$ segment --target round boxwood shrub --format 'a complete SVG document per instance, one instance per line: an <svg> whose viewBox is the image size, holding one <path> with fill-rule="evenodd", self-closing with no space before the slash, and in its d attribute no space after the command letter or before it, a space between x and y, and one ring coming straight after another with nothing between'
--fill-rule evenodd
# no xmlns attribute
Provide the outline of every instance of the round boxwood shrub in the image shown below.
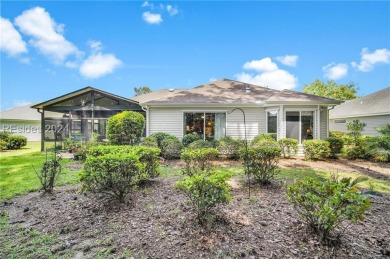
<svg viewBox="0 0 390 259"><path fill-rule="evenodd" d="M7 147L8 143L5 141L0 139L0 151L3 151L7 149Z"/></svg>
<svg viewBox="0 0 390 259"><path fill-rule="evenodd" d="M295 155L298 151L298 140L290 138L283 138L285 139L280 139L278 142L281 149L282 155L284 158L288 158Z"/></svg>
<svg viewBox="0 0 390 259"><path fill-rule="evenodd" d="M191 143L195 141L200 140L200 139L199 135L195 132L187 134L183 137L182 142L183 146L186 147Z"/></svg>
<svg viewBox="0 0 390 259"><path fill-rule="evenodd" d="M167 133L161 132L156 132L158 133L151 134L150 137L152 137L156 138L157 142L159 148L162 149L162 142L164 139L172 137L174 138L176 137Z"/></svg>
<svg viewBox="0 0 390 259"><path fill-rule="evenodd" d="M219 156L224 159L238 159L240 154L239 151L244 145L244 143L240 140L233 139L232 137L226 137L219 139L216 146L218 150Z"/></svg>
<svg viewBox="0 0 390 259"><path fill-rule="evenodd" d="M20 149L22 147L27 145L27 138L25 136L11 135L10 135L8 139L7 149L12 150Z"/></svg>
<svg viewBox="0 0 390 259"><path fill-rule="evenodd" d="M4 131L0 132L0 140L2 140L6 142L8 142L9 136L11 136L11 133L7 131Z"/></svg>
<svg viewBox="0 0 390 259"><path fill-rule="evenodd" d="M328 142L329 142L330 153L330 157L333 158L337 158L337 155L341 153L343 148L344 142L341 138L334 137L330 137L325 140Z"/></svg>
<svg viewBox="0 0 390 259"><path fill-rule="evenodd" d="M110 142L115 145L124 145L129 144L133 145L139 143L144 131L145 123L145 119L143 115L137 112L129 111L124 111L120 113L113 116L108 119L107 124L107 136Z"/></svg>
<svg viewBox="0 0 390 259"><path fill-rule="evenodd" d="M207 148L211 148L213 147L211 142L206 141L202 140L197 140L191 143L187 146L190 149L196 149Z"/></svg>
<svg viewBox="0 0 390 259"><path fill-rule="evenodd" d="M330 150L329 146L329 142L328 142L324 140L316 139L314 140L307 140L303 141L303 145L305 156L305 160L315 160L321 158L325 158L329 156Z"/></svg>
<svg viewBox="0 0 390 259"><path fill-rule="evenodd" d="M157 139L153 136L147 136L149 137L145 137L142 141L141 145L143 146L150 147L158 148L158 144Z"/></svg>
<svg viewBox="0 0 390 259"><path fill-rule="evenodd" d="M183 146L181 142L178 138L172 136L164 139L161 143L161 151L162 157L169 160L172 159L176 159L180 158L181 151L183 147Z"/></svg>

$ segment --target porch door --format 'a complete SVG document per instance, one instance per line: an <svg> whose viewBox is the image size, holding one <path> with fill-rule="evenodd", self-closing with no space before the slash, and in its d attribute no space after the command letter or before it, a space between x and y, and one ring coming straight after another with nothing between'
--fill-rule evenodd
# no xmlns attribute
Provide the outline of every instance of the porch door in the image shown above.
<svg viewBox="0 0 390 259"><path fill-rule="evenodd" d="M300 137L299 139L300 133L300 112L298 111L293 111L289 112L290 111L286 112L286 138L291 138L296 139L299 141L300 141Z"/></svg>
<svg viewBox="0 0 390 259"><path fill-rule="evenodd" d="M314 117L315 111L286 111L286 138L290 138L297 139L301 145L304 140L313 139L314 133L314 125L315 115Z"/></svg>

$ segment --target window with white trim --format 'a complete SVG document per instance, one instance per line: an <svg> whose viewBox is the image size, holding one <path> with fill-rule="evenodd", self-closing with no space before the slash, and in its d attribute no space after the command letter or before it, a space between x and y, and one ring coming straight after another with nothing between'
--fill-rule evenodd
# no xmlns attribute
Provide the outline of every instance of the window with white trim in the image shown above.
<svg viewBox="0 0 390 259"><path fill-rule="evenodd" d="M203 139L207 141L217 140L226 136L226 112L220 113L198 112L184 112L184 131L183 129L184 134L196 133Z"/></svg>

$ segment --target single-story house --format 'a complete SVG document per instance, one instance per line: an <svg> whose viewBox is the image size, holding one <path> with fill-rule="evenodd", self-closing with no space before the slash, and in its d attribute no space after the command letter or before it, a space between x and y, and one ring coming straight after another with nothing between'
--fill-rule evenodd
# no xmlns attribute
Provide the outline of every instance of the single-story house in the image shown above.
<svg viewBox="0 0 390 259"><path fill-rule="evenodd" d="M276 135L277 139L286 138L295 138L301 143L307 139L322 139L327 138L329 133L328 117L328 110L341 103L337 100L311 95L289 90L280 91L268 88L227 79L223 79L186 90L176 90L172 89L153 92L132 98L146 111L146 136L158 132L165 132L181 138L186 134L195 132L205 140L214 140L229 136L240 139L245 139L244 114L245 114L247 139L251 140L258 134L266 133Z"/></svg>
<svg viewBox="0 0 390 259"><path fill-rule="evenodd" d="M0 111L0 131L6 131L10 132L14 135L21 135L27 137L27 141L41 141L41 117L39 113L37 113L35 109L30 108L31 104L15 108L2 111Z"/></svg>
<svg viewBox="0 0 390 259"><path fill-rule="evenodd" d="M367 124L362 133L364 135L380 135L380 133L376 131L376 128L385 124L390 123L390 87L386 88L363 97L347 101L331 110L330 111L330 124L329 126L330 130L335 131L347 132L346 123L350 122L354 120L359 120Z"/></svg>
<svg viewBox="0 0 390 259"><path fill-rule="evenodd" d="M127 110L137 111L145 115L145 113L136 101L116 95L91 87L86 87L32 106L35 111L35 115L38 114L40 118L42 131L41 136L42 142L41 149L44 150L44 146L46 142L60 142L70 137L76 141L84 142L88 140L96 133L101 141L106 138L106 123L108 118L120 112Z"/></svg>

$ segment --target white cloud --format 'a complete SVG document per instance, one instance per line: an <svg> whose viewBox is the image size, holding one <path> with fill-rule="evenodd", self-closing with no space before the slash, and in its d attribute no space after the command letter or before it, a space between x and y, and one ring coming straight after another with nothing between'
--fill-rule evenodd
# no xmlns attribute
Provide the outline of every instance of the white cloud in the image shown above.
<svg viewBox="0 0 390 259"><path fill-rule="evenodd" d="M154 13L148 12L144 12L142 16L144 20L145 21L150 24L159 24L164 21L163 20L161 17L161 14Z"/></svg>
<svg viewBox="0 0 390 259"><path fill-rule="evenodd" d="M254 70L260 73L252 74L245 72L240 73L235 75L236 79L240 81L257 85L262 86L266 86L275 89L279 90L286 89L294 89L297 85L298 79L292 74L285 70L280 69L269 57L267 57L260 60L253 60L244 64L243 68L247 70Z"/></svg>
<svg viewBox="0 0 390 259"><path fill-rule="evenodd" d="M273 71L278 69L278 66L273 62L272 62L271 58L267 57L260 60L253 60L244 64L243 68L247 70L264 71Z"/></svg>
<svg viewBox="0 0 390 259"><path fill-rule="evenodd" d="M49 59L55 63L61 63L70 55L80 55L79 51L75 45L64 38L63 34L64 30L64 24L58 24L51 18L49 13L44 10L46 9L39 7L35 7L24 12L15 19L15 24L20 28L21 32L32 37L29 43L38 49L42 54L46 55Z"/></svg>
<svg viewBox="0 0 390 259"><path fill-rule="evenodd" d="M167 4L166 9L168 12L170 16L174 16L175 15L179 13L177 12L179 12L177 7L174 7L170 5L168 5Z"/></svg>
<svg viewBox="0 0 390 259"><path fill-rule="evenodd" d="M122 64L122 62L112 54L93 53L93 54L88 57L81 65L79 70L81 74L82 75L87 78L91 79L95 79L106 75L111 73Z"/></svg>
<svg viewBox="0 0 390 259"><path fill-rule="evenodd" d="M286 55L284 56L280 56L276 57L276 61L277 60L283 64L287 66L295 67L297 63L298 59L298 56L296 55Z"/></svg>
<svg viewBox="0 0 390 259"><path fill-rule="evenodd" d="M1 35L0 46L1 51L5 51L8 55L13 56L20 54L25 53L28 51L26 45L18 31L17 31L9 20L4 18L0 17L0 31Z"/></svg>
<svg viewBox="0 0 390 259"><path fill-rule="evenodd" d="M381 63L389 64L390 62L390 50L386 49L387 48L382 49L378 49L371 53L369 52L368 48L363 48L361 54L361 59L360 63L352 62L351 61L352 66L363 72L368 72L373 70L375 65Z"/></svg>
<svg viewBox="0 0 390 259"><path fill-rule="evenodd" d="M25 106L29 104L31 104L31 102L26 100L14 100L12 103L13 107L16 107Z"/></svg>
<svg viewBox="0 0 390 259"><path fill-rule="evenodd" d="M340 79L344 77L348 74L348 65L343 63L341 63L337 64L333 62L323 67L324 75L325 78L333 80L337 80Z"/></svg>
<svg viewBox="0 0 390 259"><path fill-rule="evenodd" d="M94 40L90 40L89 42L88 40L88 44L91 49L93 53L99 52L102 48L102 43L99 41Z"/></svg>
<svg viewBox="0 0 390 259"><path fill-rule="evenodd" d="M150 9L154 9L154 4L152 3L147 2L149 1L145 1L142 5L142 7L149 7Z"/></svg>

